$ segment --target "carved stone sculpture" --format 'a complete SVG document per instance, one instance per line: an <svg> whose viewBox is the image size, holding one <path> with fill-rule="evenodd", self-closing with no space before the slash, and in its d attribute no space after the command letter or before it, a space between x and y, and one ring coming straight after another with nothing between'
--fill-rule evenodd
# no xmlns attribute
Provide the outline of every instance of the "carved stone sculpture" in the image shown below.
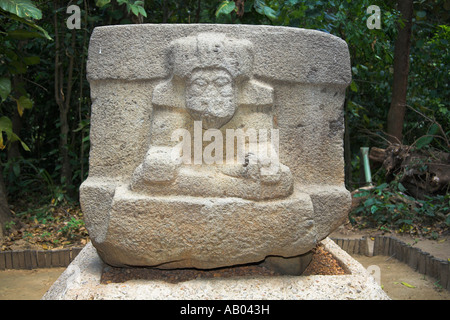
<svg viewBox="0 0 450 320"><path fill-rule="evenodd" d="M293 180L290 171L286 166L271 162L270 154L274 155L274 162L278 160L265 131L266 147L265 154L256 150L263 141L258 140L257 132L273 129L273 88L251 78L252 60L251 44L247 41L230 39L219 33L202 33L197 36L178 39L171 43L169 55L173 70L170 79L157 85L152 95L153 115L151 131L152 142L143 162L136 168L131 181L131 190L147 194L176 195L183 196L236 197L256 200L282 197L291 194L293 189ZM203 148L203 131L214 136L215 148L215 163L220 162L225 164L217 166L206 163L197 157L203 158L207 145ZM183 143L187 145L183 157L187 165L182 167L178 157L174 156L174 136L178 129L186 130L188 137L183 137ZM255 138L247 143L247 154L241 144L240 164L235 157L234 138L237 133L242 139L249 135L251 130ZM248 124L252 123L252 118L258 119L257 130L253 127L247 132ZM192 160L191 145L199 145ZM168 127L167 122L176 124ZM190 136L194 141L186 141ZM234 135L231 141L230 131ZM271 170L270 174L263 174Z"/></svg>
<svg viewBox="0 0 450 320"><path fill-rule="evenodd" d="M115 266L153 266L161 268L213 268L261 261L270 256L288 258L305 254L337 227L346 216L351 202L349 193L344 187L343 164L343 104L345 89L351 80L347 44L339 38L316 31L279 27L215 25L141 25L96 28L90 41L88 70L92 99L90 175L80 188L80 200L92 242L104 261Z"/></svg>

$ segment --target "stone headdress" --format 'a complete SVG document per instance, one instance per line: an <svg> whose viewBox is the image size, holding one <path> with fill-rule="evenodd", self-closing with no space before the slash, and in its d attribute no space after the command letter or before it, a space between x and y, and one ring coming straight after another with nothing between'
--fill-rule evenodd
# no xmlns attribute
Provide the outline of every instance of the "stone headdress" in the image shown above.
<svg viewBox="0 0 450 320"><path fill-rule="evenodd" d="M229 38L223 34L211 33L202 33L195 37L188 37L175 40L170 44L169 64L172 69L173 75L183 78L187 78L196 68L219 68L224 69L229 72L232 77L236 79L243 78L248 78L251 74L253 62L252 45L248 40L241 40Z"/></svg>
<svg viewBox="0 0 450 320"><path fill-rule="evenodd" d="M271 105L273 102L273 89L256 80L252 80L253 59L252 44L249 40L230 38L221 33L201 33L196 36L190 36L177 39L171 42L169 46L168 57L168 61L172 76L169 80L158 85L154 88L152 103L159 106L181 108L185 108L185 100L179 98L183 96L185 85L185 80L189 78L193 71L197 69L219 68L227 71L235 81L241 84L238 96L238 104L265 105Z"/></svg>

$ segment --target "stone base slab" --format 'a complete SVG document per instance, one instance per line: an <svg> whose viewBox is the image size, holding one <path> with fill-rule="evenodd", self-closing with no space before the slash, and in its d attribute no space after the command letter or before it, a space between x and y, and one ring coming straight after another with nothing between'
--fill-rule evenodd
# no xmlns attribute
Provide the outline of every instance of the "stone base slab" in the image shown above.
<svg viewBox="0 0 450 320"><path fill-rule="evenodd" d="M120 267L129 266L157 266L164 269L187 268L209 269L261 261L268 255L291 257L306 253L317 244L317 233L313 217L313 205L308 194L296 192L286 199L259 202L233 198L167 197L158 197L136 194L124 187L118 187L112 202L106 238L103 242L92 240L102 260L111 265Z"/></svg>
<svg viewBox="0 0 450 320"><path fill-rule="evenodd" d="M101 273L105 265L90 242L86 246L41 299L46 300L187 300L199 299L204 300L386 300L390 299L364 267L345 252L330 239L326 238L321 242L326 250L332 254L349 274L344 275L322 276L323 275L302 276L247 277L240 279L197 279L174 284L153 280L134 280L120 283L100 284Z"/></svg>

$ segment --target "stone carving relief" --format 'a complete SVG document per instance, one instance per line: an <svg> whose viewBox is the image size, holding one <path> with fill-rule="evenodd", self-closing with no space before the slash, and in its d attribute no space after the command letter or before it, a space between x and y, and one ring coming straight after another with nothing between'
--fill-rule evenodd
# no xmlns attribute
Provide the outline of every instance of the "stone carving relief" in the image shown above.
<svg viewBox="0 0 450 320"><path fill-rule="evenodd" d="M161 268L214 268L277 259L293 261L306 254L342 222L351 204L350 194L345 188L343 180L342 111L346 88L352 79L347 45L341 39L318 31L283 27L236 25L140 25L99 27L94 30L89 47L88 72L92 98L90 167L88 179L80 186L80 199L91 241L105 263L116 266L147 266Z"/></svg>
<svg viewBox="0 0 450 320"><path fill-rule="evenodd" d="M279 162L277 150L278 145L277 134L274 130L272 109L274 101L273 96L273 88L252 78L252 46L249 41L233 39L219 33L202 33L195 37L188 37L176 40L171 43L169 57L172 70L171 78L156 86L153 96L154 117L151 136L161 143L151 145L143 161L135 171L132 178L131 189L140 192L161 193L160 183L165 183L164 192L168 194L223 197L228 196L258 200L287 196L292 193L293 181L289 168ZM196 175L192 176L192 168L182 169L182 163L174 153L173 138L163 134L158 124L162 124L167 127L166 132L173 132L180 128L191 128L193 139L202 138L205 131L215 135L215 152L223 154L223 158L206 168L199 169ZM188 164L206 165L202 161L195 163L189 147L185 150L184 158ZM244 142L237 138L236 144L243 143L236 149L234 135L231 141L224 141L227 137L227 131L240 135ZM190 188L180 188L176 181L179 174L184 182ZM195 135L199 130L201 125L202 133ZM207 178L214 174L214 179ZM182 141L190 145L190 141ZM269 133L275 133L269 138ZM217 141L218 135L222 141Z"/></svg>

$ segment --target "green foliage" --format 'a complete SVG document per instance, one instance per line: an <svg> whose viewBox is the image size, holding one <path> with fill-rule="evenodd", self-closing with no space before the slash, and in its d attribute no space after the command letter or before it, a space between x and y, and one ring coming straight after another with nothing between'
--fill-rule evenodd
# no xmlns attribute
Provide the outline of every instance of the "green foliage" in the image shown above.
<svg viewBox="0 0 450 320"><path fill-rule="evenodd" d="M2 0L0 3L0 15L7 20L4 31L0 33L0 39L2 42L0 46L0 60L2 63L0 67L0 94L1 100L0 109L4 115L4 104L11 106L11 102L15 103L19 115L22 116L25 110L30 110L33 106L33 102L29 95L26 91L24 85L19 76L27 73L28 67L39 63L40 59L38 56L24 54L18 47L18 41L22 40L31 39L43 36L50 38L45 30L34 23L31 19L42 19L42 13L37 7L28 0ZM13 132L13 126L11 120L5 115L0 118L0 149L3 150L6 146L16 141L20 142L22 146L26 151L30 151L29 147L21 140L17 134ZM22 29L25 26L29 26L39 31L39 32ZM3 133L6 137L7 144L4 143ZM13 88L12 83L12 79L16 80Z"/></svg>
<svg viewBox="0 0 450 320"><path fill-rule="evenodd" d="M441 24L435 25L426 20L417 21L413 30L416 39L411 51L411 71L409 79L409 105L427 117L433 119L442 126L442 130L446 135L450 134L450 112L449 108L450 86L450 74L447 69L450 64L450 26ZM415 133L409 137L409 143L421 136L428 135L432 132L437 133L436 128L430 127L425 117L418 118L417 114L411 113L407 114L406 131ZM433 146L439 149L448 148L440 139L433 139L427 138L421 142L429 142L427 145Z"/></svg>
<svg viewBox="0 0 450 320"><path fill-rule="evenodd" d="M110 0L96 0L95 3L97 7L101 8L110 3L112 1Z"/></svg>
<svg viewBox="0 0 450 320"><path fill-rule="evenodd" d="M83 220L77 217L72 216L69 221L65 222L63 227L57 231L60 233L64 236L70 239L75 237L76 233L78 233L82 227L83 228L85 224Z"/></svg>
<svg viewBox="0 0 450 320"><path fill-rule="evenodd" d="M30 150L26 144L13 132L12 127L12 123L11 121L8 117L4 116L0 118L0 150L4 150L6 146L11 144L12 142L19 141L24 149L27 151L31 151ZM3 138L3 133L5 133L6 137L7 144L5 146Z"/></svg>
<svg viewBox="0 0 450 320"><path fill-rule="evenodd" d="M69 205L65 203L58 205L50 204L36 205L23 211L19 210L15 215L16 220L7 224L8 235L4 244L7 247L9 243L22 239L29 243L41 245L43 249L59 248L76 243L83 246L86 242L87 233L83 219L83 215L78 207Z"/></svg>
<svg viewBox="0 0 450 320"><path fill-rule="evenodd" d="M23 25L26 25L38 31L39 32L35 32L23 30L14 30L8 33L9 38L21 39L26 38L45 37L51 41L51 37L48 35L47 31L35 23L33 20L40 20L42 17L42 13L40 9L34 4L29 0L0 0L0 14L11 20L13 20Z"/></svg>
<svg viewBox="0 0 450 320"><path fill-rule="evenodd" d="M132 12L135 16L137 16L141 15L145 17L147 16L147 14L143 6L144 6L144 1L123 0L117 0L117 3L120 5L126 4L127 11L128 13Z"/></svg>
<svg viewBox="0 0 450 320"><path fill-rule="evenodd" d="M17 16L22 18L41 19L42 17L42 12L29 0L0 0L0 8Z"/></svg>
<svg viewBox="0 0 450 320"><path fill-rule="evenodd" d="M1 78L0 79L0 97L2 98L2 102L6 100L9 95L11 91L11 82L9 78L3 77Z"/></svg>
<svg viewBox="0 0 450 320"><path fill-rule="evenodd" d="M345 40L349 47L352 66L352 81L347 92L346 101L346 112L350 141L347 142L353 156L349 161L355 161L361 146L370 146L371 138L366 132L371 132L376 135L382 135L386 125L386 120L390 102L391 86L393 78L393 59L394 45L397 29L398 13L393 3L375 2L368 0L351 1L343 0L327 1L305 0L250 0L245 2L246 10L243 17L234 19L236 23L266 24L313 29L333 34ZM367 13L368 7L374 4L378 5L381 11L382 29L368 29L366 22L371 13ZM354 168L353 176L358 176L359 165ZM353 181L348 181L349 188L354 188ZM236 16L233 10L228 16Z"/></svg>
<svg viewBox="0 0 450 320"><path fill-rule="evenodd" d="M431 125L427 133L427 135L423 136L417 140L416 144L415 145L417 149L421 149L426 146L427 146L433 141L434 135L435 135L439 132L439 128L437 124L432 124L434 125Z"/></svg>
<svg viewBox="0 0 450 320"><path fill-rule="evenodd" d="M29 197L34 198L39 198L39 204L46 205L44 204L52 203L52 205L57 205L70 201L62 187L54 182L55 177L53 177L45 168L38 168L39 162L34 159L26 159L21 157L8 160L4 165L4 175L8 183L10 193L14 195L15 198L25 198Z"/></svg>
<svg viewBox="0 0 450 320"><path fill-rule="evenodd" d="M236 10L235 2L233 1L223 1L219 6L216 12L216 17L220 16L222 14L226 15L231 13L231 12Z"/></svg>
<svg viewBox="0 0 450 320"><path fill-rule="evenodd" d="M5 230L8 231L16 224L12 219L11 221L10 221L6 223L5 224Z"/></svg>
<svg viewBox="0 0 450 320"><path fill-rule="evenodd" d="M347 91L345 108L351 158L346 160L352 164L353 176L359 175L359 147L364 146L385 147L384 140L377 138L384 135L393 79L393 61L394 43L397 33L398 14L394 1L350 0L319 1L315 0L245 0L243 16L238 15L236 1L158 0L121 0L71 1L81 8L82 30L67 30L65 23L67 2L60 2L62 7L55 9L50 1L0 0L0 14L2 21L0 32L0 148L5 149L15 141L20 141L27 152L15 159L8 158L7 152L0 152L0 156L9 196L13 203L26 199L41 199L41 212L27 213L41 221L49 221L51 209L69 201L68 190L78 191L78 187L88 174L90 115L90 87L86 79L85 68L90 34L96 26L137 23L221 23L274 25L320 30L340 37L348 43L351 60L352 82ZM434 148L446 151L445 135L450 133L449 89L450 41L450 29L443 8L444 0L426 1L415 1L408 99L408 105L418 112L408 110L405 125L405 144L414 144L419 151ZM425 228L432 221L448 226L448 195L441 195L420 201L407 196L399 183L386 184L384 176L378 175L372 180L380 185L366 194L367 198L352 216L356 223L406 231L421 225ZM70 128L64 148L68 150L73 177L64 183L60 182L61 167L59 110L55 100L55 41L48 41L55 37L56 26L60 35L63 77L67 80L68 57L74 57L74 64L70 105L67 116ZM366 22L370 14L365 11L369 5L378 5L381 10L382 29L367 29ZM16 110L22 117L21 132L13 132L12 118ZM78 222L70 220L67 224L57 230L75 230ZM354 179L347 184L350 189L357 186ZM58 25L54 24L55 13Z"/></svg>
<svg viewBox="0 0 450 320"><path fill-rule="evenodd" d="M386 230L400 232L412 232L424 234L433 232L432 227L440 225L444 228L450 227L450 194L441 195L437 195L433 197L428 197L424 200L419 200L409 196L405 193L406 189L401 183L394 181L390 183L384 183L370 190L365 190L357 193L355 197L364 199L358 207L351 212L350 217L352 224L362 227L376 227L382 230Z"/></svg>
<svg viewBox="0 0 450 320"><path fill-rule="evenodd" d="M142 15L143 17L147 17L147 15L146 11L144 7L144 1L134 0L116 0L117 5L125 5L128 14L132 13L133 15L137 16ZM104 9L113 8L111 5L111 0L97 0L96 2L96 6ZM122 12L119 10L114 10L116 11L111 11L111 15L115 17L117 19L121 19L122 17Z"/></svg>
<svg viewBox="0 0 450 320"><path fill-rule="evenodd" d="M271 8L270 3L268 6L264 0L254 0L253 5L254 8L256 12L270 19L271 20L276 20L280 14L280 12L276 12L275 10Z"/></svg>

